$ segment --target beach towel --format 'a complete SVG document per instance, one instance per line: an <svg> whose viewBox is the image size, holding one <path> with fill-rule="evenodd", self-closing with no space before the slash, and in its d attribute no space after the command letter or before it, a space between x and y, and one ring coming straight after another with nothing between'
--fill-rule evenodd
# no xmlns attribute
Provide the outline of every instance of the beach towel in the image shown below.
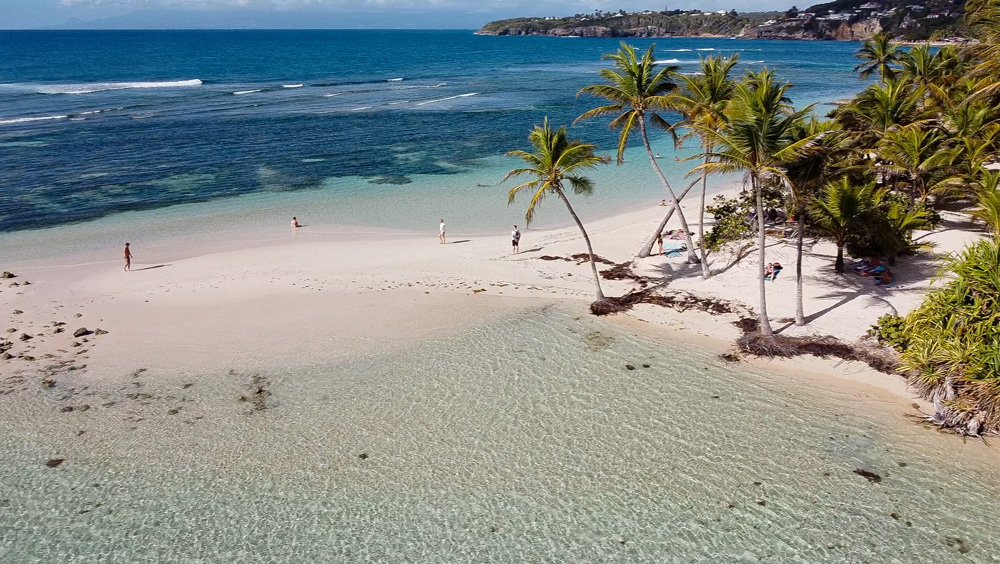
<svg viewBox="0 0 1000 564"><path fill-rule="evenodd" d="M687 250L685 243L667 242L666 240L663 245L664 249L663 256L672 256L676 255L678 256Z"/></svg>

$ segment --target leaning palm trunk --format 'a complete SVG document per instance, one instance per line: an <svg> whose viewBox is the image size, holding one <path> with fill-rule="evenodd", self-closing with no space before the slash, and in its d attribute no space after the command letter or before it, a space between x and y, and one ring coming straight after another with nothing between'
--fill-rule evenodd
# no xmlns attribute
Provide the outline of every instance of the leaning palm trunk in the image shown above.
<svg viewBox="0 0 1000 564"><path fill-rule="evenodd" d="M595 255L594 255L591 242L582 222L577 215L563 192L560 188L556 192L561 200L564 202L567 208L580 230L582 234L587 247L588 254L594 278L596 290L596 302L604 302L606 299L601 287L599 274L596 265Z"/></svg>
<svg viewBox="0 0 1000 564"><path fill-rule="evenodd" d="M700 202L699 207L699 229L698 233L699 239L699 245L701 253L700 259L701 263L703 280L711 276L706 257L707 251L704 240L704 223L706 204L707 182L707 168L702 169ZM710 155L714 150L714 146L707 144L704 162L707 165L710 161Z"/></svg>
<svg viewBox="0 0 1000 564"><path fill-rule="evenodd" d="M667 212L654 232L637 254L638 258L645 258L651 255L651 250L657 239L657 236L661 234L672 216L676 208L672 203ZM680 199L683 199L697 183L699 179L694 179L680 195Z"/></svg>
<svg viewBox="0 0 1000 564"><path fill-rule="evenodd" d="M764 336L773 336L773 331L769 322L766 306L766 298L765 263L766 239L762 189L759 178L754 175L751 179L756 201L756 211L758 222L758 244L760 249L759 268L759 297L760 333Z"/></svg>
<svg viewBox="0 0 1000 564"><path fill-rule="evenodd" d="M795 324L798 326L805 326L803 298L803 279L802 275L803 247L805 223L805 209L799 209L796 216L797 220L797 236L796 251L797 255L796 274L796 301Z"/></svg>
<svg viewBox="0 0 1000 564"><path fill-rule="evenodd" d="M643 142L652 166L654 170L667 190L677 214L685 235L685 239L688 251L688 262L693 264L699 261L693 242L689 228L677 197L669 183L660 169L657 163L648 138L646 126L644 120L640 120L639 123Z"/></svg>

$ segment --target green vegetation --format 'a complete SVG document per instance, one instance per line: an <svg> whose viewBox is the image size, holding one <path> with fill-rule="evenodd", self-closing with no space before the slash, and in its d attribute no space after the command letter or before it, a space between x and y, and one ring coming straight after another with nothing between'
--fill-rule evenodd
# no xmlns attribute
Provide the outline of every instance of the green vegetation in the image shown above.
<svg viewBox="0 0 1000 564"><path fill-rule="evenodd" d="M1000 174L986 169L1000 157L1000 0L977 0L969 5L968 24L981 43L932 49L895 47L889 34L878 35L858 49L858 74L880 78L823 120L812 114L812 106L796 110L787 95L792 88L769 69L730 78L736 58L709 57L702 60L701 73L685 78L675 68L656 65L653 46L640 56L628 43L603 58L613 63L599 72L603 81L580 91L608 102L580 115L579 120L611 116L609 127L620 131L617 153L618 163L637 132L655 173L660 177L688 238L689 261L702 263L704 277L711 275L705 255L734 243L742 250L755 246L759 254L759 331L751 337L761 350L782 349L784 341L773 337L766 306L767 217L780 207L790 211L797 235L797 325L807 323L802 300L802 242L806 232L833 240L838 250L831 277L847 272L846 256L882 261L892 266L927 247L912 235L942 222L938 210L943 204L964 206L973 219L984 226L985 239L942 261L942 285L905 317L883 316L868 334L899 352L901 369L912 384L936 403L935 421L965 433L1000 432ZM611 160L594 155L594 146L566 139L565 127L553 132L547 122L530 133L535 152L512 151L530 165L510 172L507 178L524 174L535 178L510 190L509 203L522 191L534 191L526 216L529 221L542 198L553 193L564 202L584 236L593 269L598 301L590 308L596 313L618 311L625 298L604 298L589 239L564 192L564 181L578 194L588 194L594 186L578 172ZM690 173L702 186L698 247L693 244L688 223L679 209L675 192L660 170L649 143L649 125L664 130L679 142L697 138L701 150ZM738 199L716 198L714 205L705 207L704 196L709 174L743 172L745 191ZM882 263L872 274L887 286L894 282L892 272ZM704 233L704 211L714 214L716 222L710 233ZM669 212L639 256L644 256L669 219ZM682 118L671 125L665 118L673 114ZM702 249L702 261L693 252Z"/></svg>
<svg viewBox="0 0 1000 564"><path fill-rule="evenodd" d="M1000 52L1000 1L980 0L969 4L968 24L982 43L961 48L947 47L934 52L922 47L896 52L885 59L884 84L870 87L853 102L834 112L835 118L859 134L854 139L858 151L867 151L868 167L896 196L886 199L879 236L866 244L881 243L884 256L915 250L907 232L937 220L933 207L945 201L966 203L973 218L985 227L986 238L943 260L940 272L942 285L928 294L920 306L904 317L882 316L868 334L900 352L901 366L911 385L935 403L934 421L968 435L1000 431L1000 206L999 175L983 167L1000 159L1000 144L997 132L1000 127L1000 68L996 57ZM882 135L874 136L861 130L868 123L882 130ZM865 56L878 48L868 45Z"/></svg>
<svg viewBox="0 0 1000 564"><path fill-rule="evenodd" d="M569 17L549 18L519 18L489 22L481 28L480 33L503 35L576 35L610 37L651 37L707 35L712 36L734 36L749 25L753 26L780 16L781 12L761 12L741 15L733 11L723 14L708 12L675 10L667 12L655 12L647 11L639 13L606 12L598 11L591 14L578 14Z"/></svg>

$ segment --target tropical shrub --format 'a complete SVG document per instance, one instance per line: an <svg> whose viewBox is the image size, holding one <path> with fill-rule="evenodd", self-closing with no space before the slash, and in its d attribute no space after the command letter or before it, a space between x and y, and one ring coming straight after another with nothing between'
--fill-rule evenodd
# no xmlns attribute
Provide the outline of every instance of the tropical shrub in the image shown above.
<svg viewBox="0 0 1000 564"><path fill-rule="evenodd" d="M922 304L905 318L904 338L906 346L901 355L901 366L906 373L910 384L928 396L948 412L950 425L961 427L972 433L978 433L980 428L1000 431L1000 241L985 240L971 245L945 262L945 269L954 273L955 278L943 286L930 292Z"/></svg>
<svg viewBox="0 0 1000 564"><path fill-rule="evenodd" d="M714 252L719 250L728 243L740 241L749 237L753 234L753 223L748 221L754 203L746 196L739 198L727 198L722 195L717 195L714 199L714 204L706 206L706 211L714 216L715 222L711 230L704 237L704 243L707 249Z"/></svg>
<svg viewBox="0 0 1000 564"><path fill-rule="evenodd" d="M875 339L879 344L891 347L898 351L902 352L906 349L909 342L909 338L906 331L905 319L897 315L888 313L878 318L876 323L867 331L867 335Z"/></svg>

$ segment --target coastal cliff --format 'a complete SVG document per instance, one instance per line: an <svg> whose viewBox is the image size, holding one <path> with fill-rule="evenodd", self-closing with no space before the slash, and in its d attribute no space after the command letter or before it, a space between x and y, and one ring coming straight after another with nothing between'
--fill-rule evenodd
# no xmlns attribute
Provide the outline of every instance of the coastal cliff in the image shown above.
<svg viewBox="0 0 1000 564"><path fill-rule="evenodd" d="M826 4L818 4L800 12L795 6L784 12L766 12L738 13L734 10L710 12L695 10L683 11L601 12L563 17L521 18L493 21L476 32L481 35L626 38L681 37L717 36L752 39L819 40L867 40L884 30L903 40L940 39L963 34L965 30L962 21L964 1L934 0L922 4L904 3L910 0L865 1L861 0L837 0Z"/></svg>

